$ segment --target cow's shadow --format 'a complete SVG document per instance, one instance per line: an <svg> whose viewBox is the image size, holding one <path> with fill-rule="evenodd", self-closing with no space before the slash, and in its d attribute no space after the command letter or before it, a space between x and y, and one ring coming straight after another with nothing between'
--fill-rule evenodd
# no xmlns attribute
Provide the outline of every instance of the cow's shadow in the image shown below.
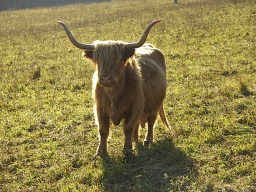
<svg viewBox="0 0 256 192"><path fill-rule="evenodd" d="M111 155L107 157L103 160L103 174L101 182L104 191L167 191L174 190L172 191L184 190L191 184L197 175L197 171L191 158L190 158L182 151L174 145L171 138L162 138L153 145L147 148L140 143L136 145L135 155L132 157L111 157Z"/></svg>

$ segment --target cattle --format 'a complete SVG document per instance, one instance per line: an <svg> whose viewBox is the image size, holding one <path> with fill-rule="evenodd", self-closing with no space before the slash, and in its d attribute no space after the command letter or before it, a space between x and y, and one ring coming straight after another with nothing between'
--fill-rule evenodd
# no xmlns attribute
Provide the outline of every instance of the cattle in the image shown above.
<svg viewBox="0 0 256 192"><path fill-rule="evenodd" d="M105 41L95 41L91 44L84 44L77 41L64 23L60 21L57 22L62 25L71 43L78 48L82 49L85 57L92 61L95 66L95 71L93 77L93 82L92 95L94 102L94 111L95 121L98 125L99 137L99 145L95 157L99 156L103 156L107 154L107 144L111 122L115 125L119 125L122 120L123 124L124 140L123 152L126 156L132 154L132 141L138 142L140 124L143 128L147 122L148 127L144 142L144 146L153 143L153 133L154 125L159 114L162 121L168 129L169 127L163 108L163 102L166 95L167 84L166 77L166 69L165 58L162 52L150 44L144 44L147 38L149 32L152 27L162 20L157 20L150 23L145 30L140 40L134 43L128 43L121 41L115 41L111 40Z"/></svg>

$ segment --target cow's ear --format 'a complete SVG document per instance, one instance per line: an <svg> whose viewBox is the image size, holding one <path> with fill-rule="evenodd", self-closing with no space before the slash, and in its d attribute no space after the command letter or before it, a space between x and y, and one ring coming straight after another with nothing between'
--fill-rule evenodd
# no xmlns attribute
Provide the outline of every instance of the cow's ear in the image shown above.
<svg viewBox="0 0 256 192"><path fill-rule="evenodd" d="M135 52L135 49L133 48L129 48L125 49L125 51L123 57L123 61L125 61L126 62L129 58L133 56Z"/></svg>
<svg viewBox="0 0 256 192"><path fill-rule="evenodd" d="M92 59L94 51L84 51L83 54L84 57L90 59Z"/></svg>

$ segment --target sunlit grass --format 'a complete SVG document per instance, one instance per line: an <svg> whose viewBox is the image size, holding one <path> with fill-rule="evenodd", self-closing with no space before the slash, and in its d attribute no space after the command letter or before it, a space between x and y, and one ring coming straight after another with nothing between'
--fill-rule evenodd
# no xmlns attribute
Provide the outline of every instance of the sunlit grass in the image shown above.
<svg viewBox="0 0 256 192"><path fill-rule="evenodd" d="M254 1L246 0L228 0L224 1L208 0L203 1L195 0L179 0L179 5L169 1L137 0L128 1L114 0L110 2L88 5L82 4L49 8L0 12L0 113L0 156L0 190L5 191L219 191L256 191L255 159L256 151L255 135L256 125L255 97L256 91L256 54L255 43L256 9ZM109 157L104 160L90 161L96 150L98 142L97 128L94 124L91 95L91 81L94 67L81 56L81 51L72 46L61 27L56 22L60 20L65 22L79 41L89 43L97 39L103 40L110 39L131 42L137 41L145 27L155 18L163 21L152 28L147 41L159 47L166 55L168 88L165 104L166 113L172 128L170 135L159 121L155 131L155 145L144 148L141 142L135 146L135 157L126 160L122 155L123 135L122 127L113 127L112 136L109 142ZM140 141L143 141L145 129L141 129Z"/></svg>

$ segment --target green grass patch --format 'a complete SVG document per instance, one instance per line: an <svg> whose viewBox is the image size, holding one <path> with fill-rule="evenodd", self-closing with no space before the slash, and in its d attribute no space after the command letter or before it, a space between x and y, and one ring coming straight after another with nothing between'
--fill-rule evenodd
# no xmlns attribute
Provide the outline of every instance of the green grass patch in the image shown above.
<svg viewBox="0 0 256 192"><path fill-rule="evenodd" d="M0 12L0 162L0 191L256 191L256 144L255 140L256 128L256 34L256 6L254 0L180 0L176 5L172 1L134 0L128 1L115 0L103 3L81 4L57 7ZM131 42L137 41L147 24L156 19L161 19L162 22L153 27L147 40L162 50L166 57L168 89L164 107L171 126L171 133L167 133L160 121L155 127L155 144L147 148L141 146L146 129L141 129L140 142L135 146L133 158L126 158L122 155L123 133L121 126L116 127L112 126L112 136L109 142L109 156L104 159L99 158L95 161L89 160L94 156L98 143L98 133L94 121L91 94L91 81L94 70L92 64L82 58L81 51L72 46L62 29L56 22L60 20L66 23L80 42L89 43L97 39L102 40L110 39Z"/></svg>

